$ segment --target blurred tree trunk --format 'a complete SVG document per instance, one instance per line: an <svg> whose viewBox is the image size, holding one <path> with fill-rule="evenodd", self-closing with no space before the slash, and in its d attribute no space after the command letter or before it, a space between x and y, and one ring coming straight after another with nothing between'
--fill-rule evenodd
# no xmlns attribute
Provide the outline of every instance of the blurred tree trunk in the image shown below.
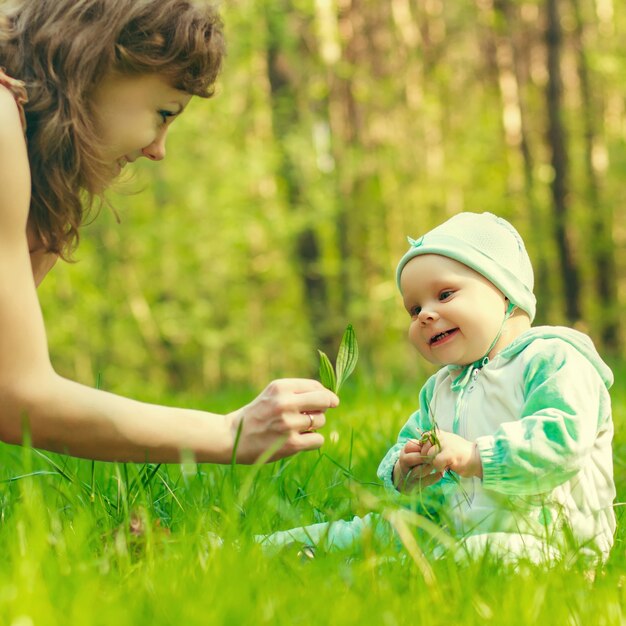
<svg viewBox="0 0 626 626"><path fill-rule="evenodd" d="M615 349L619 347L620 340L619 325L619 307L617 295L617 276L615 258L615 249L612 233L613 214L609 204L604 202L601 196L599 175L594 156L596 152L605 153L606 149L601 143L601 139L598 135L595 120L603 117L597 113L592 92L591 80L584 39L584 24L579 0L571 0L575 18L575 29L574 34L578 60L578 68L581 96L582 117L584 126L584 157L586 177L586 194L591 226L590 251L595 272L595 289L602 311L600 318L600 337L605 346Z"/></svg>
<svg viewBox="0 0 626 626"><path fill-rule="evenodd" d="M363 123L361 111L354 96L353 70L359 64L359 51L363 16L358 6L358 0L344 0L338 14L338 26L343 45L342 59L347 71L341 73L335 72L329 75L329 115L333 142L334 158L337 163L347 164L354 160L357 146L360 142L361 128ZM338 179L338 194L340 201L337 208L336 225L340 262L339 281L341 288L341 307L343 312L347 312L353 295L354 271L352 243L358 240L356 216L352 201L354 193L356 172L354 167L344 167Z"/></svg>
<svg viewBox="0 0 626 626"><path fill-rule="evenodd" d="M299 85L296 79L300 68L292 67L291 60L285 50L286 42L284 21L290 10L289 3L282 2L280 7L272 6L266 10L268 33L267 60L268 74L271 93L273 130L280 161L278 170L285 188L288 204L294 211L301 209L304 201L296 164L292 160L285 145L291 133L296 133L301 123L297 105ZM328 288L326 279L321 270L321 252L317 234L314 228L305 221L296 239L295 254L303 284L303 299L308 313L313 340L320 349L329 352L334 342L326 322L328 315ZM289 37L293 37L293 33L288 33Z"/></svg>
<svg viewBox="0 0 626 626"><path fill-rule="evenodd" d="M337 245L340 262L338 279L341 291L340 305L342 314L354 316L357 324L363 316L354 306L366 294L371 281L377 279L380 273L379 263L382 258L384 231L377 223L381 208L376 199L379 194L375 150L368 137L368 118L374 114L370 95L358 98L358 91L367 92L371 81L383 69L379 68L376 7L360 0L342 0L336 10L337 26L342 46L339 70L328 74L329 102L329 119L333 142L333 158L341 166L337 178L337 190L338 200L336 218ZM377 237L376 244L372 244L372 237Z"/></svg>
<svg viewBox="0 0 626 626"><path fill-rule="evenodd" d="M531 148L528 126L528 116L524 100L522 96L523 80L520 58L520 49L521 45L527 48L534 44L527 39L520 43L515 31L515 25L520 23L517 7L509 0L495 0L493 8L496 14L496 57L498 69L500 90L503 103L503 120L508 145L517 151L521 156L521 165L523 172L523 190L528 217L533 229L532 242L529 242L529 250L536 252L533 256L533 264L535 272L535 293L540 294L548 293L549 275L545 237L546 225L537 197L535 175L534 176L535 162ZM539 297L537 303L537 315L539 319L547 319L551 303L550 299Z"/></svg>
<svg viewBox="0 0 626 626"><path fill-rule="evenodd" d="M562 118L562 89L561 66L562 30L559 11L559 0L546 0L546 25L545 38L547 50L547 65L548 79L546 92L548 119L547 139L551 155L551 163L553 171L553 178L551 184L554 218L554 235L559 259L564 291L566 317L570 324L578 322L581 318L579 273L574 256L569 230L569 166L566 139L566 132Z"/></svg>

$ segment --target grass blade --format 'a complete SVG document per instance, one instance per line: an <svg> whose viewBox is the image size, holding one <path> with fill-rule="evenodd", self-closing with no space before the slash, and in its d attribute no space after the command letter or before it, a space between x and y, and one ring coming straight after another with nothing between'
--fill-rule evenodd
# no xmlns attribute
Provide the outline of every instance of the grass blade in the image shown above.
<svg viewBox="0 0 626 626"><path fill-rule="evenodd" d="M56 462L38 449L33 448L32 452L40 457L45 460L48 464L52 466L57 473L69 482L73 483L77 482L75 477L71 475L66 471Z"/></svg>
<svg viewBox="0 0 626 626"><path fill-rule="evenodd" d="M400 510L386 511L385 516L398 535L408 553L422 575L423 579L431 594L435 594L434 601L443 601L436 576L432 567L410 530L407 520L407 516Z"/></svg>

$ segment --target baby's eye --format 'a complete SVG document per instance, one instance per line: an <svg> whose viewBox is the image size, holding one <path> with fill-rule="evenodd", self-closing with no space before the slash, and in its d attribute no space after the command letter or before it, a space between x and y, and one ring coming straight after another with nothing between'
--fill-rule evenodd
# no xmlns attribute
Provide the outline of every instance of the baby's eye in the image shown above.
<svg viewBox="0 0 626 626"><path fill-rule="evenodd" d="M452 296L454 292L451 290L444 290L440 292L439 297L439 301L444 301L451 297Z"/></svg>
<svg viewBox="0 0 626 626"><path fill-rule="evenodd" d="M414 306L416 307L412 307L409 311L411 317L417 317L421 311L422 310L420 306Z"/></svg>

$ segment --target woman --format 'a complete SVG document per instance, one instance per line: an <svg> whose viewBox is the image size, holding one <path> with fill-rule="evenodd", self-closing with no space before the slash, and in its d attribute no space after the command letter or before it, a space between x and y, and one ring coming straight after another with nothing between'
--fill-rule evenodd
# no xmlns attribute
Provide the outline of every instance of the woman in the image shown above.
<svg viewBox="0 0 626 626"><path fill-rule="evenodd" d="M59 258L66 258L77 243L86 210L128 163L142 157L157 161L165 157L165 141L170 125L184 110L191 96L210 97L225 50L220 18L212 8L186 0L23 0L0 5L0 156L0 440L20 444L26 423L34 446L98 460L177 462L182 450L192 451L199 462L230 462L237 439L236 459L243 463L253 462L268 449L274 459L322 446L323 437L315 431L325 424L325 409L338 405L338 398L316 381L301 379L274 380L253 402L226 415L147 404L86 387L57 375L50 362L36 288Z"/></svg>

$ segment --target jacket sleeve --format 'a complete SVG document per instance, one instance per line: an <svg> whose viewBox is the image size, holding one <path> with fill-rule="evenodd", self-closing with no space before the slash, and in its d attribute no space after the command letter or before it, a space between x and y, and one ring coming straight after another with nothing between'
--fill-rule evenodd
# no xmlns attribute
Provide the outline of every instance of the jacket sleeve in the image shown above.
<svg viewBox="0 0 626 626"><path fill-rule="evenodd" d="M393 483L393 469L399 457L401 450L409 439L418 439L424 431L429 431L432 427L432 423L429 409L432 398L436 380L436 375L432 375L421 390L419 397L420 408L411 415L401 430L396 443L390 448L381 462L378 469L377 474L386 488L395 491L395 487Z"/></svg>
<svg viewBox="0 0 626 626"><path fill-rule="evenodd" d="M478 438L477 443L483 466L483 484L485 488L509 495L534 495L548 492L572 477L579 471L592 449L602 422L610 418L610 400L605 386L593 365L574 348L564 341L550 341L550 350L544 350L531 358L524 369L524 402L519 420L502 423L493 435Z"/></svg>

